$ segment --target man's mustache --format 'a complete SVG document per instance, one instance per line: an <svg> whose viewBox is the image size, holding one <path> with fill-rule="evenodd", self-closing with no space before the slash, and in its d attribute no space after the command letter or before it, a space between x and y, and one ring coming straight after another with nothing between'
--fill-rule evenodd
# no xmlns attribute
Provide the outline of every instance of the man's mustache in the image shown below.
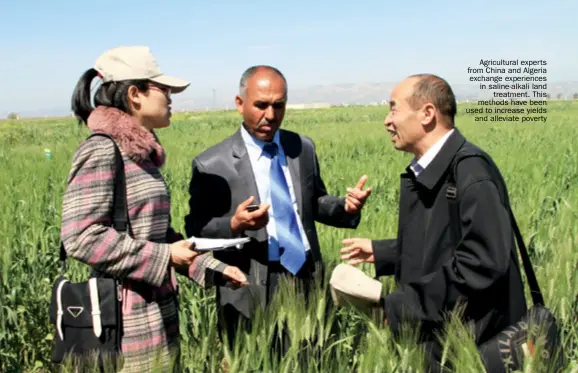
<svg viewBox="0 0 578 373"><path fill-rule="evenodd" d="M258 128L260 128L264 126L271 126L276 124L277 122L275 121L271 121L273 122L263 122L258 124Z"/></svg>

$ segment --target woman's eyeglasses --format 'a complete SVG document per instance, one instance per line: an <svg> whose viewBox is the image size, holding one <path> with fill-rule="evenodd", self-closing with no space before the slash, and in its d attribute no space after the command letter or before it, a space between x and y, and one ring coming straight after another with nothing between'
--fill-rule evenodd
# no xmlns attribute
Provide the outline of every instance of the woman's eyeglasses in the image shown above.
<svg viewBox="0 0 578 373"><path fill-rule="evenodd" d="M154 85L155 84L151 84L150 83L149 88L158 90L158 91L162 92L165 96L170 97L171 93L171 89L170 87Z"/></svg>

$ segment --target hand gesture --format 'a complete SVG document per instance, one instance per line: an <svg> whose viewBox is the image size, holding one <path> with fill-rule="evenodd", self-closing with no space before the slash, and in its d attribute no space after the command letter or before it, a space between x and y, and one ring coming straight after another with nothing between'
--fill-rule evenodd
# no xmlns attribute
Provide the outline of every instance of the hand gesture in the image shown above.
<svg viewBox="0 0 578 373"><path fill-rule="evenodd" d="M228 265L223 271L223 275L231 280L232 280L235 285L243 286L248 284L248 281L245 274L237 267Z"/></svg>
<svg viewBox="0 0 578 373"><path fill-rule="evenodd" d="M354 215L360 212L366 200L371 194L371 188L367 188L364 192L363 187L367 180L367 176L363 175L359 180L355 188L347 188L347 195L345 201L345 211L350 214Z"/></svg>
<svg viewBox="0 0 578 373"><path fill-rule="evenodd" d="M362 238L353 238L349 239L345 239L342 243L347 246L340 250L342 260L349 260L346 264L355 265L362 263L374 263L375 261L371 240Z"/></svg>
<svg viewBox="0 0 578 373"><path fill-rule="evenodd" d="M182 240L169 245L171 253L170 262L172 266L178 269L188 268L199 253L193 250L195 245L192 243L185 240Z"/></svg>
<svg viewBox="0 0 578 373"><path fill-rule="evenodd" d="M237 208L235 214L231 219L231 228L235 236L240 234L247 230L257 230L267 225L268 221L268 215L267 211L271 204L261 204L257 210L251 212L246 209L254 201L254 197L252 196L240 204Z"/></svg>

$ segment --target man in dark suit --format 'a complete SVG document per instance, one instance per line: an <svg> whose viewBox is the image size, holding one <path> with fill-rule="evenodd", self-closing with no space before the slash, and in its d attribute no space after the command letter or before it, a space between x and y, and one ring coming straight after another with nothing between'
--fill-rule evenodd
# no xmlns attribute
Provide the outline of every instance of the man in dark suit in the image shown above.
<svg viewBox="0 0 578 373"><path fill-rule="evenodd" d="M233 135L199 154L193 161L190 188L190 212L185 219L186 232L190 236L217 238L251 237L251 241L238 250L214 252L214 256L225 263L235 265L248 275L249 286L234 288L225 284L217 285L217 301L220 329L226 326L229 342L232 347L238 320L251 320L256 304L264 309L274 295L281 276L288 276L307 288L313 278L323 278L322 257L315 222L337 227L356 229L360 220L360 212L372 189L362 190L367 178L363 176L354 188L349 188L346 198L329 196L322 180L313 142L310 138L280 128L284 116L287 99L287 83L282 73L271 66L253 66L241 76L239 93L236 97L236 105L243 118L242 126Z"/></svg>
<svg viewBox="0 0 578 373"><path fill-rule="evenodd" d="M375 263L376 276L394 275L399 285L398 290L382 298L386 321L395 333L403 320L415 325L421 323L423 343L429 353L432 370L437 372L440 353L435 333L443 331L443 313L452 310L459 304L465 304L464 320L474 325L476 343L481 344L523 316L527 308L517 255L513 231L506 206L509 202L505 183L495 164L478 157L465 158L457 164L455 189L447 189L455 183L447 177L457 153L483 151L468 141L455 126L456 102L450 86L442 79L433 75L423 74L406 78L393 91L385 124L395 148L413 154L414 158L401 176L398 235L396 239L374 240L356 238L344 240L343 259L354 265L363 262Z"/></svg>

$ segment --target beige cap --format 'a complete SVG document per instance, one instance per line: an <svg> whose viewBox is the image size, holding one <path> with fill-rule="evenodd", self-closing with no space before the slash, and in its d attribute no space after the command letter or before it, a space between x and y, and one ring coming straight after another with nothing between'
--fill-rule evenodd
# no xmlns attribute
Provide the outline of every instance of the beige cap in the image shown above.
<svg viewBox="0 0 578 373"><path fill-rule="evenodd" d="M149 47L143 46L121 46L109 50L103 53L97 60L94 67L100 74L104 82L143 79L147 79L172 88L172 93L179 93L185 90L189 86L190 82L175 77L164 75L159 68L158 64L151 52Z"/></svg>
<svg viewBox="0 0 578 373"><path fill-rule="evenodd" d="M373 307L379 304L382 291L382 283L370 277L359 269L351 265L341 263L336 266L332 273L330 281L330 290L335 306L341 306L345 304L351 304L357 308L364 309Z"/></svg>

